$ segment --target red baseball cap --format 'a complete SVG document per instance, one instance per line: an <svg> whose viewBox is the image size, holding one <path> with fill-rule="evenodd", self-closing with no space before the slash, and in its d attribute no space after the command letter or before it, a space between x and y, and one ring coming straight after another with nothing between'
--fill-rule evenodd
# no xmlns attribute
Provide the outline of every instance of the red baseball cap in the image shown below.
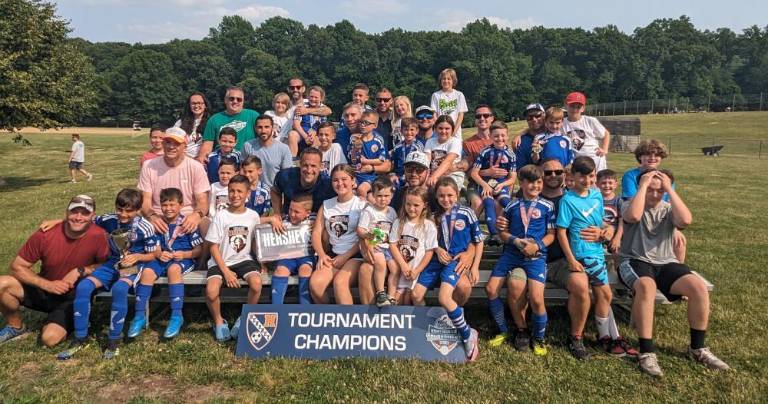
<svg viewBox="0 0 768 404"><path fill-rule="evenodd" d="M572 92L567 95L567 96L565 100L565 104L568 105L575 103L580 103L578 104L586 105L586 97L583 93L579 92Z"/></svg>

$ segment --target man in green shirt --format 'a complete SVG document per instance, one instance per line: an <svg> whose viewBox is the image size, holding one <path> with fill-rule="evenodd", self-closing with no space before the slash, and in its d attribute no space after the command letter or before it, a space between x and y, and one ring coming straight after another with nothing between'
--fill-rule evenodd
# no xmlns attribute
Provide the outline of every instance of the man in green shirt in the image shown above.
<svg viewBox="0 0 768 404"><path fill-rule="evenodd" d="M204 164L207 155L213 150L220 130L225 127L232 127L237 133L237 141L236 150L241 151L245 143L255 137L254 124L259 115L257 111L243 108L244 104L244 90L240 87L233 87L228 88L225 94L224 101L226 109L213 115L208 120L203 135L203 143L198 154L197 160Z"/></svg>

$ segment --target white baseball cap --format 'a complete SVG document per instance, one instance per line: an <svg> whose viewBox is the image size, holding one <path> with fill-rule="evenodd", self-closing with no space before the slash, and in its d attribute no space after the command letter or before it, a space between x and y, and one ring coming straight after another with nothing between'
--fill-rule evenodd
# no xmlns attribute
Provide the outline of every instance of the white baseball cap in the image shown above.
<svg viewBox="0 0 768 404"><path fill-rule="evenodd" d="M407 155L405 160L404 165L411 164L417 164L429 169L429 162L427 156L424 152L420 151L413 151Z"/></svg>
<svg viewBox="0 0 768 404"><path fill-rule="evenodd" d="M180 144L186 144L186 139L187 133L182 129L178 127L171 127L166 130L165 133L164 139L171 139Z"/></svg>
<svg viewBox="0 0 768 404"><path fill-rule="evenodd" d="M95 204L94 199L87 195L82 194L74 197L70 200L67 211L70 211L76 208L81 207L85 209L90 213L93 213L95 209Z"/></svg>

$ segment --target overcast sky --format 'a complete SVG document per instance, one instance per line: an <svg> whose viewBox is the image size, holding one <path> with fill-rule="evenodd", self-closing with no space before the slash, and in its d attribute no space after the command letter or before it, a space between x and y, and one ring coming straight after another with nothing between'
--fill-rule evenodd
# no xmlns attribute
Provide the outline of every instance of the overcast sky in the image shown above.
<svg viewBox="0 0 768 404"><path fill-rule="evenodd" d="M287 0L278 1L218 0L56 0L59 16L70 21L71 35L94 41L110 41L160 43L176 38L200 39L207 35L210 27L216 26L224 15L240 15L257 26L266 19L275 16L283 16L307 24L328 25L346 19L365 32L375 33L398 27L407 30L459 30L467 23L483 17L500 26L515 28L527 28L532 26L592 28L612 24L628 34L658 18L677 18L682 15L688 15L698 29L711 29L727 27L737 32L752 25L763 27L768 23L768 0L732 0L727 2L706 0L620 0L540 1L494 0L476 1L432 0L413 1L399 0L369 0L309 1ZM543 4L558 5L559 9L546 9Z"/></svg>

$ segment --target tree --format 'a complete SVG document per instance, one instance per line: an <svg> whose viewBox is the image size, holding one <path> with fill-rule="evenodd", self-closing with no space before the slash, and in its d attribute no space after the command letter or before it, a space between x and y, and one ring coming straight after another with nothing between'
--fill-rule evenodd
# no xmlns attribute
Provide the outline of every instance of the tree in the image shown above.
<svg viewBox="0 0 768 404"><path fill-rule="evenodd" d="M67 35L70 31L66 22L57 16L53 5L35 0L0 0L0 128L11 130L27 126L46 128L58 127L76 123L95 106L94 70L89 60L74 44L67 41Z"/></svg>

